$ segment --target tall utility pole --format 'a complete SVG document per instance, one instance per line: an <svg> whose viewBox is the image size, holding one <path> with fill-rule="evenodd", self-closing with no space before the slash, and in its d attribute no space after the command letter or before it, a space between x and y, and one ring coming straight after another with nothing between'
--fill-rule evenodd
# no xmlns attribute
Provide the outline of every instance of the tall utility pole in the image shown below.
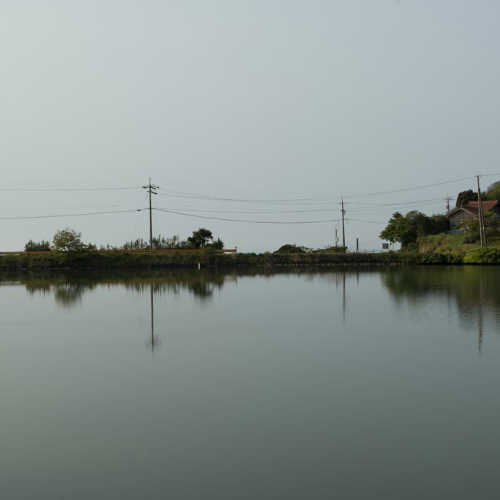
<svg viewBox="0 0 500 500"><path fill-rule="evenodd" d="M479 223L480 239L481 249L486 245L486 238L484 220L483 205L482 205L480 185L480 177L478 174L477 178L478 196L478 211Z"/></svg>
<svg viewBox="0 0 500 500"><path fill-rule="evenodd" d="M447 214L450 210L450 201L452 201L452 198L448 197L445 198L446 204Z"/></svg>
<svg viewBox="0 0 500 500"><path fill-rule="evenodd" d="M159 189L159 186L153 185L151 182L151 178L149 178L149 182L148 185L143 186L143 190L144 189L148 192L149 196L149 206L150 236L150 249L152 252L153 248L153 235L152 212L152 194L156 195L158 194L157 190Z"/></svg>
<svg viewBox="0 0 500 500"><path fill-rule="evenodd" d="M341 206L342 224L342 237L344 252L346 248L345 241L345 214L343 198L342 198L341 202Z"/></svg>

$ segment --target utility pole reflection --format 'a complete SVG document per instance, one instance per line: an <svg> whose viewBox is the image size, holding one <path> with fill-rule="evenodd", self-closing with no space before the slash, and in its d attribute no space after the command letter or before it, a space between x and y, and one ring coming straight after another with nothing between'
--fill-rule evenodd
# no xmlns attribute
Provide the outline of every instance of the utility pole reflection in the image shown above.
<svg viewBox="0 0 500 500"><path fill-rule="evenodd" d="M346 316L346 273L344 270L343 275L342 302L342 313L343 321L345 324Z"/></svg>
<svg viewBox="0 0 500 500"><path fill-rule="evenodd" d="M155 348L159 346L161 342L159 336L155 335L154 307L154 289L152 281L150 284L150 316L151 334L150 338L147 343L151 348L152 355L154 354Z"/></svg>
<svg viewBox="0 0 500 500"><path fill-rule="evenodd" d="M482 353L483 335L483 318L482 303L483 295L482 290L483 286L482 273L483 275L481 268L479 271L479 290L478 313L478 351L480 355Z"/></svg>

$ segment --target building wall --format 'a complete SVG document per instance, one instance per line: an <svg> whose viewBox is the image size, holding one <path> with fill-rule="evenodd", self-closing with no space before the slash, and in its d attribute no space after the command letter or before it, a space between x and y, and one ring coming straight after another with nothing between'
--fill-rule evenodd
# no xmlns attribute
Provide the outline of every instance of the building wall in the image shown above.
<svg viewBox="0 0 500 500"><path fill-rule="evenodd" d="M460 227L466 220L470 220L473 219L473 216L464 211L459 211L449 217L450 225L451 228L454 229Z"/></svg>

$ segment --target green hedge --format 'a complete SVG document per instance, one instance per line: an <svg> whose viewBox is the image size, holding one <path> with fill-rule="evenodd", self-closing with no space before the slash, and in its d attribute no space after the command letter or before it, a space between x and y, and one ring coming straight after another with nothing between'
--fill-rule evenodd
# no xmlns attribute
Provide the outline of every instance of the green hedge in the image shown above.
<svg viewBox="0 0 500 500"><path fill-rule="evenodd" d="M478 249L467 253L462 261L467 264L500 264L500 249L494 248L484 248L482 249Z"/></svg>
<svg viewBox="0 0 500 500"><path fill-rule="evenodd" d="M500 250L492 248L472 251L465 255L460 252L434 253L398 252L376 253L325 253L273 254L269 253L227 254L212 252L186 253L160 253L115 251L117 252L82 252L65 254L59 252L8 254L0 255L0 269L9 271L22 270L81 269L149 269L172 268L197 268L199 264L203 268L232 268L257 267L266 269L291 268L315 268L356 265L437 265L472 264L500 264Z"/></svg>

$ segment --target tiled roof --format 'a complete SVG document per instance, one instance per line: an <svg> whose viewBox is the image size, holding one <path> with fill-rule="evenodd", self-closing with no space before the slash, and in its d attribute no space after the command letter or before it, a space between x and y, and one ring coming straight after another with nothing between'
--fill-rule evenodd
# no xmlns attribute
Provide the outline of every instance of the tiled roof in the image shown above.
<svg viewBox="0 0 500 500"><path fill-rule="evenodd" d="M487 201L482 201L482 204L483 210L492 210L494 207L498 205L498 201L496 200L489 200ZM465 208L468 208L477 210L478 208L479 203L476 201L469 201L465 206Z"/></svg>
<svg viewBox="0 0 500 500"><path fill-rule="evenodd" d="M474 216L478 217L478 211L479 203L476 201L470 201L461 207L457 207L453 209L448 212L448 217L453 215L461 210L463 210ZM486 201L482 201L483 212L491 211L495 207L499 206L498 200L490 200Z"/></svg>

